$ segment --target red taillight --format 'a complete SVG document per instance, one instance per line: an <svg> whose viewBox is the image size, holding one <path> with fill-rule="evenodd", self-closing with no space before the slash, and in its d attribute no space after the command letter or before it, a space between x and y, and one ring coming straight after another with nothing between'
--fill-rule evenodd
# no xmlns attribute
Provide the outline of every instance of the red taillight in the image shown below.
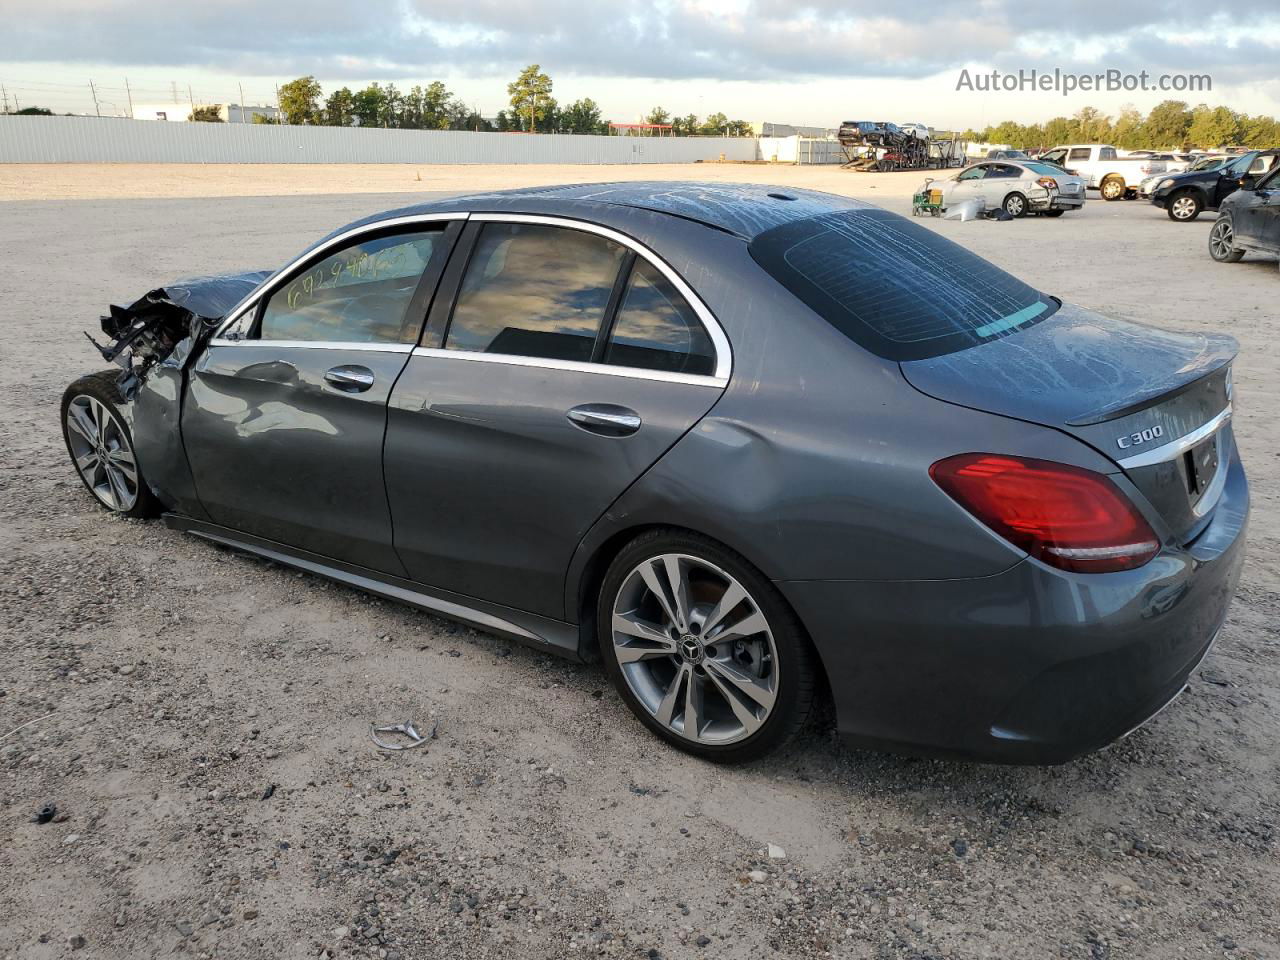
<svg viewBox="0 0 1280 960"><path fill-rule="evenodd" d="M1159 541L1148 523L1108 476L1062 463L1002 455L972 453L940 460L930 468L930 475L943 490L987 526L1033 557L1058 568L1078 572L1110 572L1135 568L1148 562L1159 550Z"/></svg>

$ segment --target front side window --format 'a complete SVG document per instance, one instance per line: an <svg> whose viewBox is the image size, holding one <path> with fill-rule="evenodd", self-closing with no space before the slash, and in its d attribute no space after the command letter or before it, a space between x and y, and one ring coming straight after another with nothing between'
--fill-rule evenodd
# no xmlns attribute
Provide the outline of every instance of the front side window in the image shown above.
<svg viewBox="0 0 1280 960"><path fill-rule="evenodd" d="M696 375L713 375L715 366L714 349L709 336L693 309L661 272L646 260L636 259L608 340L604 360L608 364Z"/></svg>
<svg viewBox="0 0 1280 960"><path fill-rule="evenodd" d="M399 234L361 241L319 261L272 294L264 306L257 337L266 340L384 343L415 343L423 317L409 315L409 305L442 234L440 229L409 234Z"/></svg>
<svg viewBox="0 0 1280 960"><path fill-rule="evenodd" d="M607 238L577 230L538 224L488 223L483 227L464 276L445 340L445 349L586 362L590 359L626 249Z"/></svg>
<svg viewBox="0 0 1280 960"><path fill-rule="evenodd" d="M1090 150L1087 148L1074 148L1070 150L1069 157L1069 161L1088 161L1090 158Z"/></svg>
<svg viewBox="0 0 1280 960"><path fill-rule="evenodd" d="M878 209L859 209L797 220L761 233L747 246L751 255L770 275L849 338L887 359L901 361L926 358L960 350L1027 328L1054 313L1059 303L964 248L900 216Z"/></svg>

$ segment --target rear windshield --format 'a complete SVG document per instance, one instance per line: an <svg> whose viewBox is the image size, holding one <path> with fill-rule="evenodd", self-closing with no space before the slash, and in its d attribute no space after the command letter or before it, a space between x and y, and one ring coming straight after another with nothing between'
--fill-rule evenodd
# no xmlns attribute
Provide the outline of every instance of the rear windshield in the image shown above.
<svg viewBox="0 0 1280 960"><path fill-rule="evenodd" d="M1048 164L1035 162L1027 162L1022 164L1028 169L1036 173L1055 176L1061 176L1063 171L1059 168Z"/></svg>
<svg viewBox="0 0 1280 960"><path fill-rule="evenodd" d="M1059 303L958 245L901 216L877 209L858 209L797 220L761 233L749 245L749 252L763 269L845 335L880 356L897 361L921 359L954 352L1027 328L1054 313Z"/></svg>

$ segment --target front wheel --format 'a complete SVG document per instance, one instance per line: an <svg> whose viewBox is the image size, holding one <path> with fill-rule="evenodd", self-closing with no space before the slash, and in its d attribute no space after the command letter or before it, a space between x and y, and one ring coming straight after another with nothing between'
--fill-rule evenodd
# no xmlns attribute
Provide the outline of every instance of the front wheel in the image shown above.
<svg viewBox="0 0 1280 960"><path fill-rule="evenodd" d="M1015 192L1008 195L1004 200L1002 206L1005 212L1010 216L1016 218L1022 217L1026 214L1028 207L1028 203L1026 198L1023 194Z"/></svg>
<svg viewBox="0 0 1280 960"><path fill-rule="evenodd" d="M1126 186L1122 177L1115 176L1105 178L1100 186L1100 193L1104 200L1111 201L1117 201L1123 199L1127 192Z"/></svg>
<svg viewBox="0 0 1280 960"><path fill-rule="evenodd" d="M1230 216L1220 215L1211 230L1209 238L1209 251L1211 256L1215 261L1229 263L1237 262L1244 256L1244 251L1234 246L1234 237L1233 226Z"/></svg>
<svg viewBox="0 0 1280 960"><path fill-rule="evenodd" d="M604 578L597 604L597 625L603 659L616 689L635 715L654 733L686 752L722 763L754 760L783 744L803 726L813 704L817 664L802 626L774 586L745 559L712 540L689 532L655 531L637 537L617 555Z"/></svg>
<svg viewBox="0 0 1280 960"><path fill-rule="evenodd" d="M1190 222L1196 219L1203 209L1203 202L1198 195L1189 191L1185 191L1175 195L1168 201L1167 214L1170 219L1179 222Z"/></svg>
<svg viewBox="0 0 1280 960"><path fill-rule="evenodd" d="M133 518L153 516L159 512L159 505L143 480L127 421L118 406L120 402L116 386L117 372L107 371L86 376L70 385L64 393L61 406L61 423L66 447L81 480L101 506L114 513Z"/></svg>

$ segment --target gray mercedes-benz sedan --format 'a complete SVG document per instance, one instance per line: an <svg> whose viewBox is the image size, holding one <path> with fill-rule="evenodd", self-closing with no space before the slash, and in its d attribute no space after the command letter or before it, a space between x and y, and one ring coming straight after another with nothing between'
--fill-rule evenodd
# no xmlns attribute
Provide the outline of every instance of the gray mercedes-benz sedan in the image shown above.
<svg viewBox="0 0 1280 960"><path fill-rule="evenodd" d="M123 368L72 383L62 403L63 434L80 478L104 507L133 518L163 513L170 526L578 659L601 658L629 709L659 737L705 758L742 761L777 747L800 728L824 687L830 689L841 733L860 745L1016 762L1060 762L1110 742L1150 718L1182 690L1223 623L1241 568L1249 493L1232 432L1231 337L1163 332L1060 302L905 217L839 196L745 185L630 183L545 188L462 197L379 214L338 230L277 271L175 282L103 317L103 355Z"/></svg>

